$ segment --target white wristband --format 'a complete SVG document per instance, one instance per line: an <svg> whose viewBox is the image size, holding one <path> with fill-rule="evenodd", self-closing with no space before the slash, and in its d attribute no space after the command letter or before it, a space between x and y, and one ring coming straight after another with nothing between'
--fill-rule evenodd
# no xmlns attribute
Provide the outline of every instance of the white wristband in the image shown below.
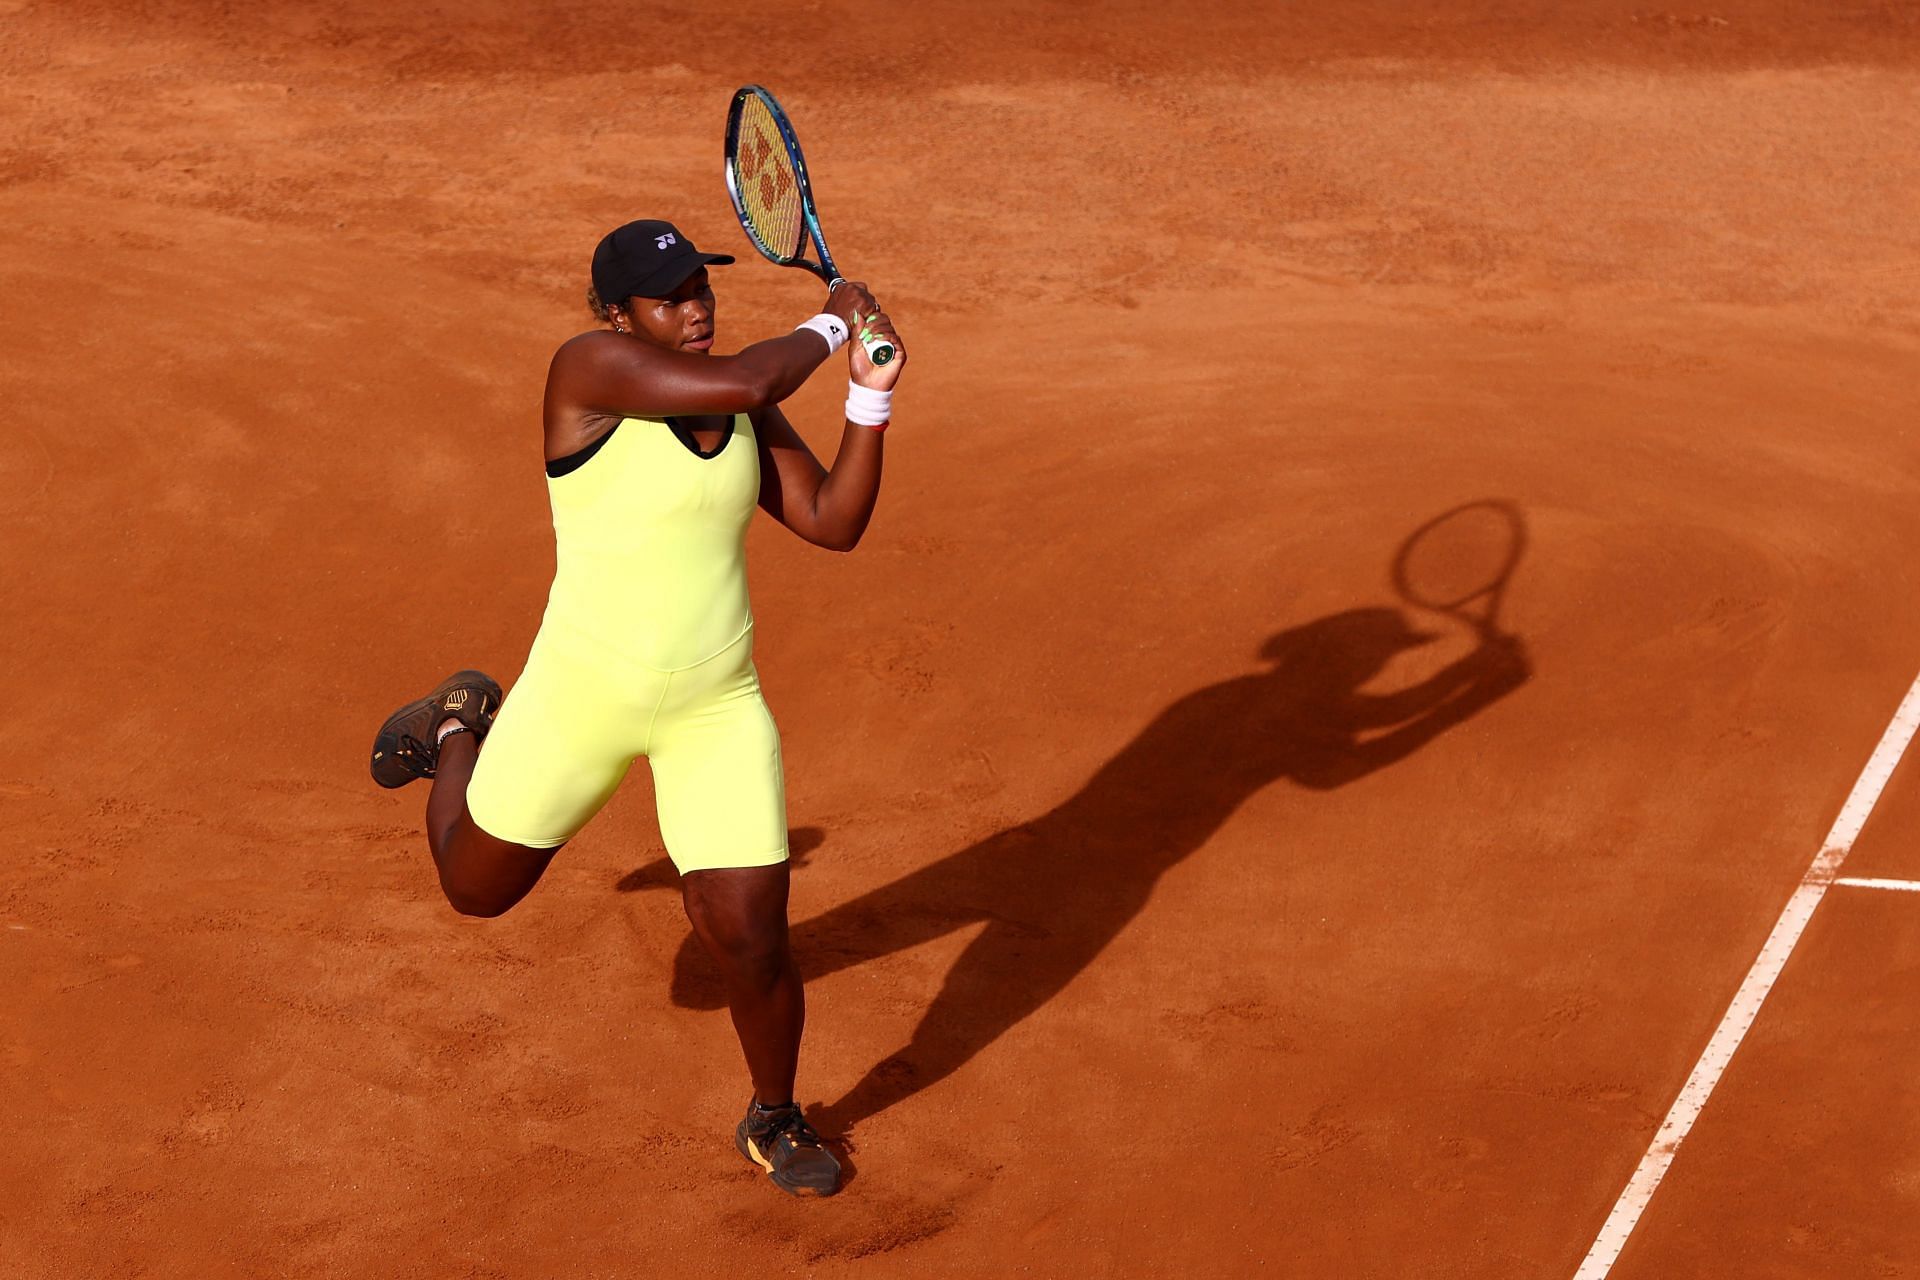
<svg viewBox="0 0 1920 1280"><path fill-rule="evenodd" d="M865 426L878 426L890 422L891 390L874 390L850 381L845 407L846 421Z"/></svg>
<svg viewBox="0 0 1920 1280"><path fill-rule="evenodd" d="M831 313L820 313L804 321L796 327L796 332L802 329L811 330L821 335L829 344L829 355L837 353L847 340L848 332L845 322Z"/></svg>

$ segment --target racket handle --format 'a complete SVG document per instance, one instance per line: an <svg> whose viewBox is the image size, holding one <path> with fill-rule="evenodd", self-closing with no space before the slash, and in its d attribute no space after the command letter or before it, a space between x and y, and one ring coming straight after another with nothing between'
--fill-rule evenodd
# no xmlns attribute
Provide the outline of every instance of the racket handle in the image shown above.
<svg viewBox="0 0 1920 1280"><path fill-rule="evenodd" d="M872 363L877 367L886 365L894 359L896 353L893 345L884 338L877 336L870 337L862 336L860 340ZM844 282L844 277L834 275L828 283L830 292Z"/></svg>

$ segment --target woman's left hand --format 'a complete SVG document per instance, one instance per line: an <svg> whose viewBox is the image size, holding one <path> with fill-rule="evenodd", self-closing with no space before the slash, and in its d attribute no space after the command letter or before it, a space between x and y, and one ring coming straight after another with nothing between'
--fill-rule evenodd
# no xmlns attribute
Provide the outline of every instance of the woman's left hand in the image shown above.
<svg viewBox="0 0 1920 1280"><path fill-rule="evenodd" d="M891 391L898 380L907 355L897 331L883 309L857 314L853 328L853 337L848 343L851 380L861 386L880 391ZM894 357L887 364L876 366L869 357L863 338L882 337L894 346Z"/></svg>

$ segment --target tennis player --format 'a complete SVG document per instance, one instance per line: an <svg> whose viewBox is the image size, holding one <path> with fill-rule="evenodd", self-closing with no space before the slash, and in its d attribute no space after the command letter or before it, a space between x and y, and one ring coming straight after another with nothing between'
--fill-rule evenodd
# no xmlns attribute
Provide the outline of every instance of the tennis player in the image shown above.
<svg viewBox="0 0 1920 1280"><path fill-rule="evenodd" d="M863 284L843 282L795 331L715 356L717 307L708 269L734 258L701 252L668 221L634 221L604 236L594 253L589 305L604 326L565 341L551 361L543 404L546 467L558 558L544 619L511 698L486 674L464 670L385 720L374 743L371 773L386 788L431 778L426 834L448 902L463 915L498 917L530 891L557 852L610 798L635 757L646 755L655 779L659 823L695 934L721 967L755 1095L735 1134L738 1149L792 1195L832 1195L842 1169L795 1103L794 1081L804 1018L804 990L788 946L788 848L780 742L756 676L744 553L745 532L755 504L810 544L846 552L858 543L876 504L891 397L907 356L896 329ZM851 361L844 430L832 469L823 468L778 406L843 345ZM876 368L858 338L880 336L899 348L892 362Z"/></svg>

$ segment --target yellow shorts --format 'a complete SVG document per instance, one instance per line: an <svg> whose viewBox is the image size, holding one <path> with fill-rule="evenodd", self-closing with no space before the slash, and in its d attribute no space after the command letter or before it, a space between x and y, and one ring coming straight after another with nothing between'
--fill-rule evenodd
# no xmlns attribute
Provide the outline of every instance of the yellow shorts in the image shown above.
<svg viewBox="0 0 1920 1280"><path fill-rule="evenodd" d="M789 856L779 736L752 665L752 624L722 651L696 665L667 672L640 665L603 642L548 619L485 741L466 794L469 812L479 827L497 838L536 848L553 848L571 839L609 799L636 756L647 756L655 779L659 826L670 856L680 872L776 864Z"/></svg>

